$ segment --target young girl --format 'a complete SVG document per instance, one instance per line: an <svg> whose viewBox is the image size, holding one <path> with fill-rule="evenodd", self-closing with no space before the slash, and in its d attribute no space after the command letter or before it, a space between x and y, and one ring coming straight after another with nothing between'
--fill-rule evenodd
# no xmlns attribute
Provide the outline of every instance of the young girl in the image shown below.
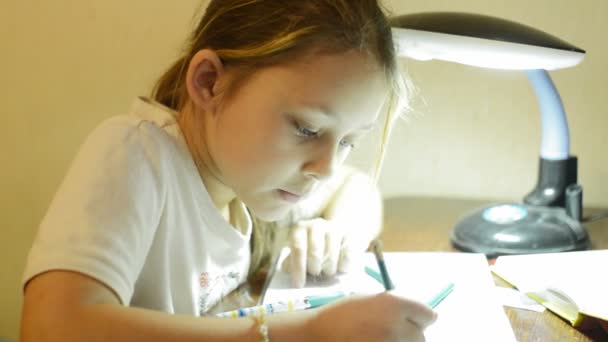
<svg viewBox="0 0 608 342"><path fill-rule="evenodd" d="M296 287L304 284L306 273L330 276L344 269L355 253L362 253L380 228L380 197L364 176L341 165L358 138L376 124L383 102L397 103L400 89L390 28L376 0L318 0L296 1L256 0L215 0L210 3L184 54L158 81L152 99L138 98L129 115L111 118L96 129L86 140L45 216L29 256L24 278L25 294L22 321L22 341L233 341L359 340L382 341L423 340L423 329L434 320L435 314L424 305L389 293L345 299L319 309L252 319L231 319L210 317L213 306L242 283L262 265L266 238L278 225L292 225L290 267Z"/></svg>

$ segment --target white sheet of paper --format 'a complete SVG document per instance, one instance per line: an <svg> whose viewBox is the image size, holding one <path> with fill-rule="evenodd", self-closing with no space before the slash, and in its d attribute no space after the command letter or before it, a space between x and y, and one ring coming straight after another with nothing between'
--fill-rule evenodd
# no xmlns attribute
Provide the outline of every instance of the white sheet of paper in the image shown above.
<svg viewBox="0 0 608 342"><path fill-rule="evenodd" d="M501 287L497 286L494 290L496 296L500 298L500 302L505 306L538 312L543 312L547 309L526 295L513 288Z"/></svg>
<svg viewBox="0 0 608 342"><path fill-rule="evenodd" d="M572 299L581 311L590 315L604 318L608 317L608 297L605 293L608 288L608 272L605 271L608 264L608 249L603 250L596 250L526 255L502 256L497 259L494 267L495 273L513 283L522 292L533 292L549 288L556 288Z"/></svg>
<svg viewBox="0 0 608 342"><path fill-rule="evenodd" d="M437 306L438 320L425 331L426 341L516 341L509 321L499 300L494 294L494 285L485 256L481 254L432 252L401 252L399 253L384 253L385 263L398 293L425 303L435 296L440 290L450 283L454 283L454 291ZM364 266L368 266L377 271L378 267L373 256L370 252L362 261L362 265L350 273L340 275L331 279L308 279L304 289L291 289L289 274L278 271L271 283L265 298L265 303L287 299L315 295L330 295L340 291L346 293L377 293L384 290L381 284L364 272Z"/></svg>

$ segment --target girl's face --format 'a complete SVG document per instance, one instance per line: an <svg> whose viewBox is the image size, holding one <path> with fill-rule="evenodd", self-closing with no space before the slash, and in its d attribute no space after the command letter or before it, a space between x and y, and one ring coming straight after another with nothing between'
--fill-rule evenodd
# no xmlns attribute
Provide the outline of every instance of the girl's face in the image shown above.
<svg viewBox="0 0 608 342"><path fill-rule="evenodd" d="M341 164L361 136L370 130L387 95L387 89L384 75L362 54L351 52L338 55L318 55L308 60L288 65L269 67L255 73L248 79L211 115L207 115L205 126L205 146L208 158L205 163L214 178L227 187L259 217L266 220L280 219L300 200L309 194Z"/></svg>

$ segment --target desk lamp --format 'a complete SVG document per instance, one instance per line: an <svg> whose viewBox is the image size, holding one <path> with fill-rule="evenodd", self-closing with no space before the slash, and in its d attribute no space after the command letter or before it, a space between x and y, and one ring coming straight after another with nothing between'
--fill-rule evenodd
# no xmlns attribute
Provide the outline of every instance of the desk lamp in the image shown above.
<svg viewBox="0 0 608 342"><path fill-rule="evenodd" d="M546 33L518 23L493 17L475 14L451 12L429 12L392 17L391 22L397 56L422 60L440 60L487 68L525 71L536 95L540 107L542 128L539 171L537 185L520 203L502 203L479 209L457 223L451 234L451 242L457 248L464 251L483 253L490 258L500 255L555 252L587 249L589 245L588 235L581 223L582 205L582 187L577 184L577 157L570 155L568 123L560 97L547 71L574 66L583 60L585 51Z"/></svg>

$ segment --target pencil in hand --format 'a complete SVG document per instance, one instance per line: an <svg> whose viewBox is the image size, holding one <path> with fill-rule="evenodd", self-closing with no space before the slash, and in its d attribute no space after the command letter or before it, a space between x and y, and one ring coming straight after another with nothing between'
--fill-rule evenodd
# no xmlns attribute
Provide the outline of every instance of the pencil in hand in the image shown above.
<svg viewBox="0 0 608 342"><path fill-rule="evenodd" d="M385 262L383 257L382 250L381 242L378 240L373 240L370 246L375 257L382 277L382 281L384 286L387 291L394 289L394 285L391 280L387 270Z"/></svg>

